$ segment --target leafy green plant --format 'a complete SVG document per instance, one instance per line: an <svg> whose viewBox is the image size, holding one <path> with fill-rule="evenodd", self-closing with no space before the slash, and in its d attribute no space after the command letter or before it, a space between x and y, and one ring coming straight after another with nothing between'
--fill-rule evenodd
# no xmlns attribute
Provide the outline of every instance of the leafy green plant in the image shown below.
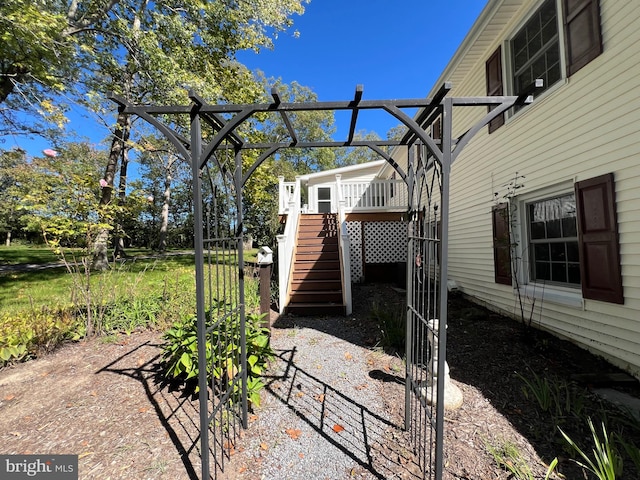
<svg viewBox="0 0 640 480"><path fill-rule="evenodd" d="M554 423L559 422L564 417L571 415L578 418L582 418L582 414L585 407L585 393L572 384L564 380L549 379L548 377L538 375L535 371L530 370L528 378L519 373L515 373L524 383L522 390L527 399L531 398L535 400L542 411L554 415Z"/></svg>
<svg viewBox="0 0 640 480"><path fill-rule="evenodd" d="M548 467L547 471L545 475L544 480L550 480L552 475L556 468L558 464L558 459L556 456L550 463Z"/></svg>
<svg viewBox="0 0 640 480"><path fill-rule="evenodd" d="M214 379L226 386L239 372L239 362L241 346L240 332L236 324L237 320L230 315L214 326L212 315L207 315L207 326L210 333L205 348L208 379L210 383ZM164 335L163 360L167 376L188 383L198 377L197 320L195 316L189 316L173 325ZM260 406L260 392L264 385L260 379L268 361L273 355L269 340L269 331L260 324L266 314L250 314L246 315L247 385L248 398L252 405ZM238 399L240 385L235 383L233 397ZM198 392L198 386L194 384L194 390Z"/></svg>
<svg viewBox="0 0 640 480"><path fill-rule="evenodd" d="M640 473L640 448L624 439L622 435L615 434L616 442L620 444L624 449L626 451L627 455L631 460L635 467L637 472Z"/></svg>
<svg viewBox="0 0 640 480"><path fill-rule="evenodd" d="M515 373L524 383L522 390L526 398L532 397L538 404L540 408L543 412L550 412L554 406L557 406L557 400L556 393L551 383L546 377L539 376L535 371L530 371L531 378L527 378L519 373Z"/></svg>
<svg viewBox="0 0 640 480"><path fill-rule="evenodd" d="M613 434L608 434L604 423L601 424L602 430L602 440L599 436L590 417L587 420L592 436L594 444L592 451L592 458L579 447L563 430L559 428L562 435L571 448L585 461L574 460L578 465L594 474L600 480L615 480L622 475L623 465L622 458L615 445L613 439Z"/></svg>
<svg viewBox="0 0 640 480"><path fill-rule="evenodd" d="M51 351L66 339L77 339L77 332L80 326L75 318L68 309L60 307L43 308L39 309L34 309L16 314L5 313L0 315L0 367L13 363L23 361L36 356L41 353Z"/></svg>
<svg viewBox="0 0 640 480"><path fill-rule="evenodd" d="M496 446L487 443L486 446L487 449L494 459L499 467L511 473L512 476L517 479L532 480L535 478L529 466L516 445L508 440L504 440L500 445Z"/></svg>
<svg viewBox="0 0 640 480"><path fill-rule="evenodd" d="M381 305L374 302L371 312L372 317L377 321L382 335L382 342L385 347L392 348L399 351L403 351L405 347L406 335L406 314L405 307L401 305Z"/></svg>

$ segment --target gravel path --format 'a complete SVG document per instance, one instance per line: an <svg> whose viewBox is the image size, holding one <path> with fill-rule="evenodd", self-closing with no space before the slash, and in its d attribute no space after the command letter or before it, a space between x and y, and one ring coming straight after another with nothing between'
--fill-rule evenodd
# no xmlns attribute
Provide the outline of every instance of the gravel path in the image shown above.
<svg viewBox="0 0 640 480"><path fill-rule="evenodd" d="M261 408L257 410L243 445L242 457L234 459L228 479L326 479L359 478L363 479L414 478L415 468L409 450L401 446L405 444L399 416L393 414L403 408L397 404L403 393L401 361L366 346L368 326L356 318L312 318L284 317L277 321L272 331L272 345L277 355L270 370Z"/></svg>

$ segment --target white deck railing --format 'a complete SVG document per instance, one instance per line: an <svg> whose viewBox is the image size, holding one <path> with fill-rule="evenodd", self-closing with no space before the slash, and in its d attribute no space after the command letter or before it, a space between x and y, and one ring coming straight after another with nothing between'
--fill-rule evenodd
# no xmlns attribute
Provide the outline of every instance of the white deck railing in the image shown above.
<svg viewBox="0 0 640 480"><path fill-rule="evenodd" d="M406 205L406 186L403 180L386 179L386 180L377 179L370 181L342 182L340 187L342 199L344 199L346 211L371 210L391 210L402 208Z"/></svg>
<svg viewBox="0 0 640 480"><path fill-rule="evenodd" d="M289 206L291 202L294 198L294 194L296 186L296 182L285 182L284 177L280 176L279 179L279 205L278 214L284 214L288 213ZM298 201L298 210L300 206Z"/></svg>
<svg viewBox="0 0 640 480"><path fill-rule="evenodd" d="M289 281L291 273L292 264L300 210L300 182L297 178L292 193L287 197L288 201L286 208L287 217L284 234L277 236L278 246L279 287L279 313L283 313L289 299L288 292ZM281 187L284 181L280 181Z"/></svg>
<svg viewBox="0 0 640 480"><path fill-rule="evenodd" d="M337 202L338 206L338 211L337 216L339 231L338 239L339 249L339 255L341 263L341 282L346 315L350 315L352 311L351 273L350 260L350 240L346 225L345 216L345 203L341 195L342 190L341 185L341 176L336 174L336 181L338 196Z"/></svg>
<svg viewBox="0 0 640 480"><path fill-rule="evenodd" d="M401 211L407 208L407 190L404 181L391 179L384 180L380 179L370 181L353 181L341 182L340 186L335 186L344 202L344 211L347 213L355 211ZM296 187L296 182L285 182L283 177L279 177L279 215L288 214L291 202L294 198L294 194ZM298 198L296 205L298 209L302 207Z"/></svg>

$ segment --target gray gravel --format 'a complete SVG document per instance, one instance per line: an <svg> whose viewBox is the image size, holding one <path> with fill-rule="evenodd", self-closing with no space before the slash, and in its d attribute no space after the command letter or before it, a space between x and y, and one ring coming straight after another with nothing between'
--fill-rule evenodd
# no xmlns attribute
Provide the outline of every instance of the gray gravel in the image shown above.
<svg viewBox="0 0 640 480"><path fill-rule="evenodd" d="M407 464L411 463L410 456L404 449L389 448L403 433L390 417L387 392L397 399L403 387L396 382L384 382L371 376L377 365L397 365L383 353L364 346L367 342L367 332L358 318L305 318L285 317L278 321L272 331L272 345L277 355L266 380L268 384L263 395L263 405L258 409L244 441L244 459L236 463L246 475L238 478L283 479L410 478ZM391 371L382 377L398 379L403 373Z"/></svg>

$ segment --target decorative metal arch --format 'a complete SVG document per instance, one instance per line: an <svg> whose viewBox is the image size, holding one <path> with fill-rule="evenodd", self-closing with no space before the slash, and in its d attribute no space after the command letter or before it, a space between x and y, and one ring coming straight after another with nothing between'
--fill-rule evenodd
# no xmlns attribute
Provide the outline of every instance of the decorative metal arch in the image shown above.
<svg viewBox="0 0 640 480"><path fill-rule="evenodd" d="M471 139L492 120L515 105L531 102L530 94L540 81L536 81L523 96L448 97L452 85L446 82L432 98L396 100L362 100L363 88L359 85L350 101L284 103L275 89L271 92L273 102L258 104L209 104L193 92L189 92L190 105L134 105L115 95L110 96L121 113L139 116L158 129L192 167L194 212L194 234L198 336L200 403L200 437L203 479L217 476L225 461L224 443L235 430L235 425L220 428L218 418L235 416L243 428L247 428L247 377L242 240L242 189L247 180L266 159L284 148L368 147L385 159L405 182L408 188L407 328L405 428L411 431L424 478L441 479L443 472L443 438L446 353L449 198L451 166ZM201 171L212 161L235 190L235 230L230 239L211 239L209 229L204 227ZM235 326L241 342L241 352L231 360L237 368L233 377L225 380L224 387L207 381L206 341L219 322L229 318L237 319ZM307 111L351 111L350 128L345 141L310 141L299 138L291 113ZM233 286L236 298L223 302L226 306L220 310L220 299L216 299L219 318L213 319L210 255L205 259L206 248L226 248L234 243L237 251L237 288ZM364 110L381 110L393 116L409 129L400 140L356 140L355 133L359 113ZM251 143L238 134L238 127L258 114L276 112L285 126L290 138L279 142ZM455 107L483 107L488 111L458 138L453 135L453 113ZM262 151L259 157L245 173L242 169L242 152L249 149ZM434 138L429 128L437 118L442 120L441 138ZM176 119L189 119L189 139L181 134ZM401 148L389 154L384 147L407 146L406 162L398 160ZM233 165L222 162L217 152L233 152ZM213 136L208 142L203 138L202 123L212 128ZM409 116L403 109L421 109L416 117ZM217 359L219 365L228 359ZM213 454L213 473L210 461ZM430 388L431 398L425 392ZM206 277L205 266L210 268Z"/></svg>

